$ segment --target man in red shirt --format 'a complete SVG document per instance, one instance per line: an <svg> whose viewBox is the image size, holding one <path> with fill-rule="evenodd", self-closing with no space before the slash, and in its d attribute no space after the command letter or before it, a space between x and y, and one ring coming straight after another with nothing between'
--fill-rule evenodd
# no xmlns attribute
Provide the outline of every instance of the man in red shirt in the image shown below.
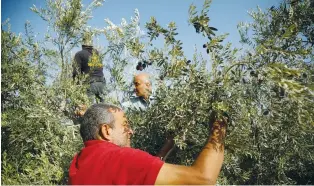
<svg viewBox="0 0 314 186"><path fill-rule="evenodd" d="M69 175L69 184L78 185L99 185L118 184L124 185L135 184L139 185L170 184L215 184L221 168L224 156L224 147L223 142L226 127L224 122L214 122L208 142L192 166L185 166L169 164L162 161L160 159L140 150L134 149L130 147L130 140L133 133L123 112L120 108L114 105L106 104L95 104L90 107L83 116L80 131L85 147L74 158L70 166Z"/></svg>

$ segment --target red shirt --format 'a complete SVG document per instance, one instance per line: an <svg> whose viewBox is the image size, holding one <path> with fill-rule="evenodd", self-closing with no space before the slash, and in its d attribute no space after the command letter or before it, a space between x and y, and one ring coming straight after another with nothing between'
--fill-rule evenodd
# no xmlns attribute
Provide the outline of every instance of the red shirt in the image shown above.
<svg viewBox="0 0 314 186"><path fill-rule="evenodd" d="M143 185L153 185L164 162L157 158L143 151L126 147L120 147L110 142L99 140L92 140L84 143L85 146L78 155L75 156L70 166L69 175L69 184L78 185L88 184L89 185L109 185L117 184L122 185L130 184Z"/></svg>

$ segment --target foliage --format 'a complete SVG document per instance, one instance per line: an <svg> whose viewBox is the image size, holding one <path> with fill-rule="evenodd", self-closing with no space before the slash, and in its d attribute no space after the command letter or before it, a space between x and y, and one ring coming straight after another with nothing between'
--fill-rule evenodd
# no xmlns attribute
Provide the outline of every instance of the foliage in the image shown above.
<svg viewBox="0 0 314 186"><path fill-rule="evenodd" d="M76 106L83 103L89 105L85 92L86 88L82 79L77 82L71 80L71 58L65 57L81 39L82 34L87 31L95 36L100 33L104 33L109 44L89 65L101 65L100 61L106 60L105 71L109 76L107 101L118 104L125 98L132 75L138 70L152 72L157 81L155 95L156 103L145 112L129 111L127 114L135 133L132 146L145 150L154 155L162 146L166 135L170 133L175 136L176 148L166 161L170 163L191 165L200 151L208 136L208 124L216 113L216 117L229 116L229 122L224 163L218 184L313 184L313 177L314 109L313 26L313 3L308 0L282 2L280 6L271 8L263 13L260 9L250 14L254 22L238 24L242 43L248 45L249 50L233 48L231 43L224 43L227 34L221 35L216 34L217 29L211 25L207 14L211 1L205 0L202 11L198 12L193 4L189 9L189 22L194 28L197 34L201 34L209 41L201 44L209 56L201 56L196 50L193 59L187 59L182 48L182 42L175 37L178 33L175 22L170 22L167 27L162 27L154 17L145 25L147 36L140 27L138 9L129 24L124 18L119 26L106 19L107 26L103 29L90 28L86 24L93 10L103 2L95 0L84 10L80 0L60 1L47 1L47 9L31 8L51 26L45 41L36 41L29 22L26 26L27 37L23 38L12 33L9 28L2 28L2 93L2 127L2 184L66 184L68 168L72 157L83 146L75 125L65 125L68 119L75 120L72 114ZM54 61L61 64L52 84L47 85L48 69L57 65L48 63ZM153 46L154 40L164 38L164 49ZM57 49L47 48L46 43L52 43ZM210 71L205 67L211 64Z"/></svg>
<svg viewBox="0 0 314 186"><path fill-rule="evenodd" d="M182 66L171 87L163 85L158 88L156 104L144 113L132 112L129 115L137 133L134 145L155 154L161 146L168 132L175 133L175 138L177 149L173 156L169 157L168 161L172 163L191 164L196 157L207 137L207 130L206 123L210 122L210 112L227 113L230 118L226 148L226 156L219 183L224 184L306 184L313 183L312 163L313 141L313 61L305 62L309 59L313 59L313 49L309 44L305 45L301 42L295 42L305 38L309 40L304 32L305 25L281 38L268 28L290 28L290 24L295 24L292 20L303 20L292 17L287 21L278 23L274 27L277 14L284 10L279 8L275 15L272 10L265 12L250 13L255 21L250 25L257 36L250 42L252 50L243 52L241 57L237 57L238 49L232 49L230 44L223 45L221 42L225 36L209 37L210 41L205 46L208 50L212 69L209 73L198 65L198 59L194 60L195 64L186 65ZM293 11L299 7L308 12L312 8L307 0L291 7L286 11ZM281 4L280 8L288 6L285 2ZM155 25L156 31L161 30L159 25ZM208 31L201 29L206 37ZM277 45L285 45L290 46L285 48ZM192 24L198 30L200 26ZM152 32L153 38L158 34ZM189 21L195 22L196 18ZM196 9L191 6L190 10ZM194 16L194 11L190 11Z"/></svg>
<svg viewBox="0 0 314 186"><path fill-rule="evenodd" d="M78 126L67 126L76 122L73 112L76 106L83 103L88 104L88 100L85 94L86 86L82 84L83 79L79 82L74 82L70 79L65 79L62 74L68 77L71 76L70 64L64 64L62 72L56 74L51 85L46 84L49 68L49 61L61 61L60 56L60 50L54 50L46 47L49 41L35 41L30 23L25 24L26 32L26 39L11 32L9 23L4 23L1 30L2 48L2 63L1 67L2 75L2 91L1 95L3 100L1 109L2 123L2 154L2 184L67 184L68 171L69 165L73 156L82 146L81 140L78 134ZM61 47L65 47L69 44L63 40L54 39L55 45ZM59 7L50 6L50 10L42 9L40 11L51 15L52 12L57 11ZM69 34L63 38L73 39L68 30L61 29L56 31L59 34L63 32ZM58 25L55 21L61 21L58 19L54 20L48 20L50 24ZM59 1L52 2L51 0L50 5Z"/></svg>
<svg viewBox="0 0 314 186"><path fill-rule="evenodd" d="M133 53L129 52L128 48L132 48L136 42L138 42L142 35L139 25L139 14L138 10L135 10L135 16L131 19L130 24L123 18L120 25L116 25L108 19L104 19L107 25L104 29L104 33L109 44L106 49L104 53L105 54L104 58L111 63L106 63L106 69L110 74L110 84L107 86L112 87L113 92L117 93L117 91L127 91L128 86L126 80L133 74L130 74L130 70L126 68L134 58L132 57L140 52L135 50ZM137 48L141 48L140 44L139 42ZM121 98L116 98L117 102Z"/></svg>

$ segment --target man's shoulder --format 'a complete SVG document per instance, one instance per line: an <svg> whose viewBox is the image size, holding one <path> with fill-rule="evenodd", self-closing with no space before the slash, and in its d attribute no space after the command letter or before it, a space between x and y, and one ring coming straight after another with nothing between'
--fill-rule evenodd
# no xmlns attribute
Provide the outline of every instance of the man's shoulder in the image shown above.
<svg viewBox="0 0 314 186"><path fill-rule="evenodd" d="M123 109L126 110L131 109L129 108L135 109L142 108L143 106L141 102L139 97L130 97L127 99L121 104Z"/></svg>
<svg viewBox="0 0 314 186"><path fill-rule="evenodd" d="M138 99L134 93L135 92L127 92L124 96L123 100L122 98L122 104L120 105L124 106L128 106L132 103L136 101Z"/></svg>
<svg viewBox="0 0 314 186"><path fill-rule="evenodd" d="M88 54L90 53L86 50L83 49L81 50L77 52L76 52L75 56L79 56Z"/></svg>
<svg viewBox="0 0 314 186"><path fill-rule="evenodd" d="M83 50L79 50L81 51L76 52L74 56L75 60L81 59L84 54L82 53L84 53Z"/></svg>

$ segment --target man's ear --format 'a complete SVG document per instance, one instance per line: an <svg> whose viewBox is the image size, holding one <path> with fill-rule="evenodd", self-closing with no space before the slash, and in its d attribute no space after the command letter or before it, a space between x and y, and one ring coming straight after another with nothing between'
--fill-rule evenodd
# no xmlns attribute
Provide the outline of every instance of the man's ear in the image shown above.
<svg viewBox="0 0 314 186"><path fill-rule="evenodd" d="M151 83L150 82L146 82L146 86L149 87L151 87Z"/></svg>
<svg viewBox="0 0 314 186"><path fill-rule="evenodd" d="M105 125L102 125L100 129L98 135L97 133L97 138L100 139L104 140L111 141L112 137L111 138L112 128L107 124L103 124Z"/></svg>

